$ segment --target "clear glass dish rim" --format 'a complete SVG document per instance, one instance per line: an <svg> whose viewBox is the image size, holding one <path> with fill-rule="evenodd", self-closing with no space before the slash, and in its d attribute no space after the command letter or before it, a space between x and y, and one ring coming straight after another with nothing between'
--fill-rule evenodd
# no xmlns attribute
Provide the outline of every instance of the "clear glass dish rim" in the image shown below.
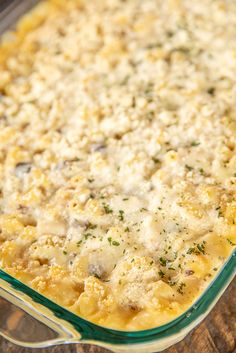
<svg viewBox="0 0 236 353"><path fill-rule="evenodd" d="M207 313L213 302L221 296L233 278L236 268L236 250L234 250L231 255L216 276L192 306L185 312L175 319L164 325L145 330L137 331L128 331L116 330L97 325L82 318L55 303L0 269L0 279L8 283L14 289L15 295L19 294L23 294L27 296L36 303L37 303L52 311L54 316L70 323L77 331L81 336L80 341L92 340L96 342L102 342L113 345L125 345L147 343L169 338L183 330L192 330L194 322L199 322L199 318ZM26 1L14 0L5 0L5 3L12 5L12 12L19 3L26 3ZM42 0L30 0L31 5L35 5Z"/></svg>
<svg viewBox="0 0 236 353"><path fill-rule="evenodd" d="M193 304L189 309L175 319L163 325L149 329L137 331L125 331L112 329L95 324L75 314L55 303L0 269L0 279L11 285L15 292L15 294L20 293L25 295L35 302L50 310L54 316L67 322L72 325L77 332L81 335L80 341L93 340L93 341L102 342L113 345L122 345L148 343L165 339L179 333L180 331L185 330L190 326L192 327L193 323L206 313L211 307L213 302L221 296L233 278L236 270L236 249L235 249L225 264L224 264L219 272L202 294Z"/></svg>

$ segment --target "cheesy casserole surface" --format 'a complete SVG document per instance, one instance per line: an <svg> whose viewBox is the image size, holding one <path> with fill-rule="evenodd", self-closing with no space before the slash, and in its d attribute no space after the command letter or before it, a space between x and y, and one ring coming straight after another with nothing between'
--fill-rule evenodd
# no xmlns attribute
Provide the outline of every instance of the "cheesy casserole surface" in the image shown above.
<svg viewBox="0 0 236 353"><path fill-rule="evenodd" d="M139 330L161 325L183 313L200 295L230 255L236 240L236 2L232 0L126 0L57 1L49 0L42 3L19 23L15 32L4 35L0 49L0 267L49 298L79 315L101 325L124 330Z"/></svg>

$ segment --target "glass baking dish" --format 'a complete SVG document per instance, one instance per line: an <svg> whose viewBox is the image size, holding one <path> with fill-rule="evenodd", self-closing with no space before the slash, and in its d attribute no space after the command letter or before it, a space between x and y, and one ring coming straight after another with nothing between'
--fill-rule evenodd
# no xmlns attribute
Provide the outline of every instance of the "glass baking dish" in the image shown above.
<svg viewBox="0 0 236 353"><path fill-rule="evenodd" d="M194 304L183 314L167 324L149 330L130 332L114 330L96 325L81 318L49 300L6 273L0 269L0 334L11 342L22 346L35 348L52 346L52 345L72 343L87 343L105 347L115 352L144 353L161 351L183 339L192 329L204 319L223 293L235 275L236 269L236 251L234 251L217 275L207 288ZM0 35L9 28L12 27L19 17L25 13L36 4L39 0L0 0Z"/></svg>

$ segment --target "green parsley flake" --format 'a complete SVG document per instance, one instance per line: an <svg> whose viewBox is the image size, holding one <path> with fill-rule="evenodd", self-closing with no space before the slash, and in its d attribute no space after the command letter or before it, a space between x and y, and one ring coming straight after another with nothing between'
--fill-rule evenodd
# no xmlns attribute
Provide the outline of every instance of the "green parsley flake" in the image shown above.
<svg viewBox="0 0 236 353"><path fill-rule="evenodd" d="M167 263L167 260L165 258L161 257L159 260L159 261L161 265L161 266L165 267Z"/></svg>
<svg viewBox="0 0 236 353"><path fill-rule="evenodd" d="M112 241L112 245L115 246L119 246L121 244L117 241Z"/></svg>
<svg viewBox="0 0 236 353"><path fill-rule="evenodd" d="M119 210L119 214L118 217L120 221L123 221L124 219L124 211L123 210Z"/></svg>
<svg viewBox="0 0 236 353"><path fill-rule="evenodd" d="M199 171L201 175L205 176L206 175L204 169L202 168L200 168Z"/></svg>
<svg viewBox="0 0 236 353"><path fill-rule="evenodd" d="M186 164L185 167L188 171L192 171L194 168Z"/></svg>
<svg viewBox="0 0 236 353"><path fill-rule="evenodd" d="M114 212L113 211L108 204L103 203L103 207L106 214L110 214Z"/></svg>
<svg viewBox="0 0 236 353"><path fill-rule="evenodd" d="M86 241L89 237L93 236L94 237L91 233L90 233L85 233L83 234Z"/></svg>
<svg viewBox="0 0 236 353"><path fill-rule="evenodd" d="M148 211L148 209L147 209L143 207L143 208L140 209L140 212Z"/></svg>
<svg viewBox="0 0 236 353"><path fill-rule="evenodd" d="M200 145L200 142L194 141L192 142L191 143L191 147L196 147Z"/></svg>
<svg viewBox="0 0 236 353"><path fill-rule="evenodd" d="M183 295L184 294L183 289L185 286L186 288L186 284L182 282L181 282L177 290L177 292Z"/></svg>
<svg viewBox="0 0 236 353"><path fill-rule="evenodd" d="M91 178L88 178L88 182L90 183L94 182L95 179Z"/></svg>
<svg viewBox="0 0 236 353"><path fill-rule="evenodd" d="M117 246L121 245L120 244L119 242L112 239L112 237L108 237L107 239L110 245Z"/></svg>
<svg viewBox="0 0 236 353"><path fill-rule="evenodd" d="M152 157L152 161L156 164L161 163L160 159L156 158L157 157Z"/></svg>
<svg viewBox="0 0 236 353"><path fill-rule="evenodd" d="M207 92L208 94L213 96L215 93L215 88L213 87L209 87L211 88L208 88Z"/></svg>
<svg viewBox="0 0 236 353"><path fill-rule="evenodd" d="M97 228L97 225L91 224L93 223L88 222L88 224L86 226L86 230L91 229L89 230L93 230Z"/></svg>
<svg viewBox="0 0 236 353"><path fill-rule="evenodd" d="M204 240L201 244L197 244L193 247L190 247L187 252L187 254L194 254L196 255L205 254L205 246L206 242Z"/></svg>

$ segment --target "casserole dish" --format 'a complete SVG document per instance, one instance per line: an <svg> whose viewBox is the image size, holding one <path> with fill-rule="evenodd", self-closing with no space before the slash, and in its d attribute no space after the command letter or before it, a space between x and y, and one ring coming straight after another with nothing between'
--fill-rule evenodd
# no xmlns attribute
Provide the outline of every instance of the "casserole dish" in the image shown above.
<svg viewBox="0 0 236 353"><path fill-rule="evenodd" d="M24 324L24 330L20 324L18 329L14 326L5 324L11 321L6 319L6 316L1 315L0 324L0 334L10 341L18 345L35 348L48 347L53 345L73 343L82 343L95 344L106 348L116 352L132 352L139 353L156 352L161 351L180 341L197 325L205 318L229 285L235 274L236 257L234 252L213 282L209 286L197 301L183 314L171 322L156 328L142 331L131 332L119 331L106 328L96 325L81 318L52 302L4 272L0 270L0 296L17 307L20 307L23 311L19 312L17 308L7 309L7 318L11 316L20 317ZM32 316L35 320L39 320L41 324L36 324L32 325L32 319L29 319L28 315Z"/></svg>
<svg viewBox="0 0 236 353"><path fill-rule="evenodd" d="M94 343L111 349L118 352L126 351L145 352L151 352L164 349L180 340L198 323L205 317L211 308L227 286L233 276L235 268L235 256L232 254L216 278L196 302L186 312L169 323L160 327L143 331L134 332L130 331L129 332L113 330L98 326L80 318L50 301L1 270L1 294L3 298L20 307L27 313L39 320L43 324L33 325L35 328L35 336L27 327L26 322L32 322L28 316L24 319L25 315L23 312L19 313L14 313L14 306L9 312L14 316L6 320L5 315L2 315L2 334L14 342L31 347L39 347L80 341L90 343ZM3 32L13 22L14 22L21 13L26 11L34 2L24 1L26 2L14 1L6 7L7 2L2 3L3 8L1 24ZM20 322L22 318L25 322L25 330L20 330ZM121 214L119 219L123 220L123 214ZM110 213L109 208L106 213ZM204 249L200 247L202 253ZM26 334L30 332L30 337ZM42 335L37 332L43 332ZM190 171L189 165L187 170ZM197 250L191 249L192 252ZM197 146L195 142L193 146Z"/></svg>

